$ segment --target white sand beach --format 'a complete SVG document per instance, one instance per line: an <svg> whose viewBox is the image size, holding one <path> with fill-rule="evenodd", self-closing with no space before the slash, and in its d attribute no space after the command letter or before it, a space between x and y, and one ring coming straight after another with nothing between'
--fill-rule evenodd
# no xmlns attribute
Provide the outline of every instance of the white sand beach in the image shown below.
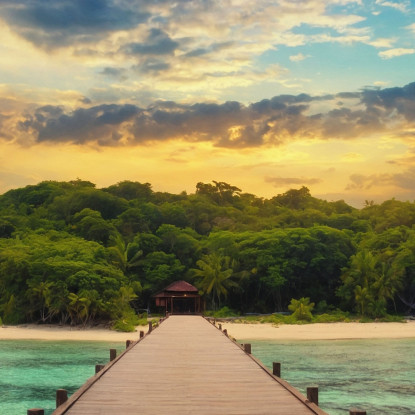
<svg viewBox="0 0 415 415"><path fill-rule="evenodd" d="M0 327L0 340L49 340L95 341L124 342L127 340L138 340L141 330L146 333L149 327L145 326L138 326L135 332L127 333L119 332L104 328L85 328L54 325L47 325L25 324L26 325L8 326Z"/></svg>
<svg viewBox="0 0 415 415"><path fill-rule="evenodd" d="M320 323L300 325L282 325L276 326L269 324L246 324L222 323L222 328L227 330L229 334L236 339L277 340L323 340L346 339L368 339L383 338L387 339L398 338L415 338L415 321L410 321L403 323L361 323L357 322L343 323Z"/></svg>
<svg viewBox="0 0 415 415"><path fill-rule="evenodd" d="M406 338L415 338L415 321L409 321L405 323L360 323L356 322L346 323L321 323L301 325L284 325L276 326L269 324L247 324L222 322L222 328L226 328L230 336L237 339L278 340L326 340L335 339ZM23 325L0 327L0 340L17 340L21 339L44 340L107 341L115 341L138 340L140 330L147 332L148 326L138 326L135 332L129 333L118 332L104 328L86 328L52 325L44 325L27 324Z"/></svg>

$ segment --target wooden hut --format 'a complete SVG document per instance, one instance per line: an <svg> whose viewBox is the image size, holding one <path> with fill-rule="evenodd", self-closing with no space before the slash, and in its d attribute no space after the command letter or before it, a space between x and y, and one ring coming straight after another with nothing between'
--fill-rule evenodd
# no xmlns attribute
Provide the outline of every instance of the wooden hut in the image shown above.
<svg viewBox="0 0 415 415"><path fill-rule="evenodd" d="M202 300L197 288L184 280L174 282L160 292L154 295L156 306L164 308L165 313L176 314L200 314L203 310L203 305Z"/></svg>

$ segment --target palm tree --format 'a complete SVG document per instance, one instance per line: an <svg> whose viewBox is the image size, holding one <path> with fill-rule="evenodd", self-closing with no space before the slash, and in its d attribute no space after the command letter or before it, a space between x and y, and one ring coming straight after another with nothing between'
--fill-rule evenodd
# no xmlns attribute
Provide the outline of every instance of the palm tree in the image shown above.
<svg viewBox="0 0 415 415"><path fill-rule="evenodd" d="M358 284L355 288L354 292L355 296L355 300L362 316L365 316L370 306L373 302L373 298L370 294L368 287L362 287Z"/></svg>
<svg viewBox="0 0 415 415"><path fill-rule="evenodd" d="M51 289L54 285L53 282L48 282L42 281L38 282L34 281L28 282L29 288L27 294L31 303L34 299L35 303L35 307L39 308L41 321L45 323L49 317L47 314L47 311L50 305L51 299Z"/></svg>
<svg viewBox="0 0 415 415"><path fill-rule="evenodd" d="M396 306L394 298L398 290L402 289L402 273L400 272L388 262L381 262L380 267L376 280L373 285L374 289L376 290L378 299L385 303L385 307L388 299L392 300L396 313Z"/></svg>
<svg viewBox="0 0 415 415"><path fill-rule="evenodd" d="M218 307L220 307L222 295L225 299L228 293L228 289L237 285L231 279L233 273L233 269L230 264L231 261L229 257L221 255L220 253L215 252L208 255L204 255L196 264L199 268L193 270L195 276L199 281L199 285L203 292L208 295L212 295L212 303L213 309L216 309L216 299Z"/></svg>
<svg viewBox="0 0 415 415"><path fill-rule="evenodd" d="M137 266L143 254L143 250L138 250L130 259L128 254L131 244L126 244L124 240L121 235L118 233L110 236L109 240L112 245L107 248L107 252L108 251L112 257L112 261L121 271L125 272L132 268Z"/></svg>
<svg viewBox="0 0 415 415"><path fill-rule="evenodd" d="M89 308L92 300L82 295L82 293L76 294L71 292L68 296L69 299L68 310L71 320L71 324L75 323L80 322L85 325L88 320L89 316Z"/></svg>

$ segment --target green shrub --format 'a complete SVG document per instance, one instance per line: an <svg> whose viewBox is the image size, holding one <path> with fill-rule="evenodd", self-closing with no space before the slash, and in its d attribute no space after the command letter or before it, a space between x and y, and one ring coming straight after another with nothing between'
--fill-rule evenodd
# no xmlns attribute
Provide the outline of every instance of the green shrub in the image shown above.
<svg viewBox="0 0 415 415"><path fill-rule="evenodd" d="M368 317L361 317L359 321L361 323L369 323L374 322L374 320Z"/></svg>
<svg viewBox="0 0 415 415"><path fill-rule="evenodd" d="M24 318L21 307L19 307L18 302L13 294L11 295L8 301L4 304L1 307L3 314L3 322L6 324L14 325L24 321Z"/></svg>
<svg viewBox="0 0 415 415"><path fill-rule="evenodd" d="M312 322L315 323L322 323L343 322L349 322L353 319L350 318L350 314L351 313L342 311L343 310L336 309L336 310L313 316L313 318Z"/></svg>
<svg viewBox="0 0 415 415"><path fill-rule="evenodd" d="M310 298L306 298L302 297L304 298L298 299L300 300L292 299L288 307L289 310L293 312L292 316L297 320L311 321L313 317L311 312L314 307L314 303L310 303Z"/></svg>
<svg viewBox="0 0 415 415"><path fill-rule="evenodd" d="M385 316L380 319L379 320L379 321L384 322L399 322L403 323L406 322L406 321L403 316L396 315L392 315L386 314Z"/></svg>
<svg viewBox="0 0 415 415"><path fill-rule="evenodd" d="M219 318L234 317L239 316L239 314L233 310L226 306L224 306L219 310L212 312L205 313L208 315L212 317Z"/></svg>
<svg viewBox="0 0 415 415"><path fill-rule="evenodd" d="M139 324L140 320L133 310L129 309L131 310L126 310L121 317L114 321L111 328L117 331L127 332L131 332L135 331L135 327Z"/></svg>

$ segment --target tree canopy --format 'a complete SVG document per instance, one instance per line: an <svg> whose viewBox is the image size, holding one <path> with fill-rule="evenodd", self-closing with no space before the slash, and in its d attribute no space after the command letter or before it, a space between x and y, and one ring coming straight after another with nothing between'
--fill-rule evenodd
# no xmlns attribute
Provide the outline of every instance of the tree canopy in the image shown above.
<svg viewBox="0 0 415 415"><path fill-rule="evenodd" d="M370 202L360 209L353 208L342 200L330 202L312 197L308 188L293 189L268 199L243 192L240 188L224 182L197 183L194 194L175 194L155 192L149 183L124 181L100 190L91 182L78 179L70 182L47 181L6 192L0 196L0 316L5 323L32 321L83 324L120 318L136 309L149 308L152 295L174 281L184 279L196 285L207 297L212 307L227 306L241 312L268 312L305 309L314 303L316 309L337 308L379 318L389 312L405 312L415 310L415 203L389 200L379 205Z"/></svg>

